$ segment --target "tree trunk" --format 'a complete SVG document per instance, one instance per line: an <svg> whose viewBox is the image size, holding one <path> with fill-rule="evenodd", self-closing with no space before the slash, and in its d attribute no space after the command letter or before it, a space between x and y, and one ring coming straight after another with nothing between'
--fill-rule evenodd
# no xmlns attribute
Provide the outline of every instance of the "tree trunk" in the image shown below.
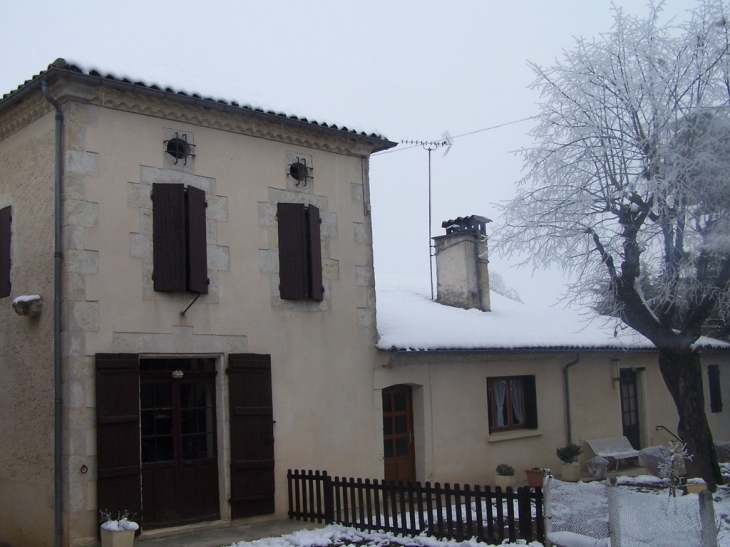
<svg viewBox="0 0 730 547"><path fill-rule="evenodd" d="M679 421L677 429L678 435L686 445L692 459L686 462L687 477L700 477L705 480L710 491L715 492L717 484L722 484L722 477L718 463L711 431L706 418L700 356L696 351L686 350L660 350L659 361L660 369L666 385L675 403L679 416Z"/></svg>

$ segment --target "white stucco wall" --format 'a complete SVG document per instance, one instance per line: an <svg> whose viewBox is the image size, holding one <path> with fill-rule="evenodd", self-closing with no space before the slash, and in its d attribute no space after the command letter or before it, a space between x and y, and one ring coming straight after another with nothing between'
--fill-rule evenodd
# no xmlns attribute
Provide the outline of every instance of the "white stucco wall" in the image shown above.
<svg viewBox="0 0 730 547"><path fill-rule="evenodd" d="M41 547L53 544L53 425L54 421L53 362L53 184L53 114L47 114L35 124L0 138L0 209L11 205L12 219L11 256L11 295L0 299L0 374L2 389L0 396L0 524L0 543L11 545L37 545ZM43 310L37 317L20 317L13 311L12 302L17 296L36 294L42 296ZM0 116L0 129L8 120Z"/></svg>
<svg viewBox="0 0 730 547"><path fill-rule="evenodd" d="M400 383L414 387L414 413L417 480L475 484L493 484L496 466L501 463L513 465L517 480L525 480L524 469L547 466L559 474L560 462L554 451L567 443L564 378L564 366L575 360L576 354L457 355L453 354L431 355L421 353L410 356L405 354L384 361L392 365L376 371L375 382L376 391ZM638 375L639 416L642 442L640 448L667 443L673 438L665 431L655 429L659 424L676 433L678 419L675 407L659 371L656 353L639 353L583 352L579 362L569 368L571 440L585 449L579 460L583 464L594 455L584 440L622 435L621 408L619 385L612 380L619 367L643 369ZM536 380L538 425L537 430L520 430L490 434L488 418L487 377L534 375ZM706 411L716 441L729 438L727 411L711 414L706 394ZM706 364L720 363L724 397L728 394L729 359L723 355L704 355L703 374L707 383Z"/></svg>
<svg viewBox="0 0 730 547"><path fill-rule="evenodd" d="M67 178L75 181L66 207L75 212L67 233L73 264L68 270L67 341L69 349L69 393L70 419L68 424L69 502L67 518L71 545L92 544L97 526L96 481L94 356L97 352L218 356L219 472L221 476L221 517L228 518L226 377L223 368L227 353L244 352L271 354L274 404L277 514L284 515L287 509L286 469L325 469L334 475L379 476L383 463L374 458L380 443L373 406L372 371L375 362L374 297L370 219L365 213L367 163L360 157L284 141L285 135L260 138L210 127L211 122L188 123L76 102L64 105L72 125L66 156ZM181 317L194 295L154 293L151 281L151 183L180 182L206 190L210 294L204 295ZM276 202L314 203L320 208L325 296L322 303L282 301L278 295L278 251ZM170 130L194 136L196 158L189 167L171 167L162 144ZM305 187L286 176L288 163L296 156L307 156L315 171ZM83 464L91 469L86 475L79 472Z"/></svg>
<svg viewBox="0 0 730 547"><path fill-rule="evenodd" d="M95 545L98 527L95 384L95 354L130 352L143 355L212 356L218 364L217 401L221 518L230 518L226 355L249 352L272 355L277 515L287 513L286 469L325 469L334 475L381 476L383 460L378 460L380 409L374 410L373 369L378 360L375 344L374 284L367 167L368 145L335 132L314 132L305 124L294 127L148 97L78 84L51 85L51 93L61 100L64 114L63 161L64 264L63 269L64 545ZM52 381L53 185L53 116L38 92L0 119L0 206L13 205L13 295L0 300L1 373L6 380L0 403L0 455L0 544L44 546L53 544L53 385ZM152 289L151 185L156 182L190 184L206 191L209 290L182 316L194 295L157 293ZM321 210L324 302L292 302L279 299L276 205L280 201L314 204ZM195 158L188 166L174 165L163 144L175 132L188 134L195 144ZM43 295L47 307L36 320L16 317L10 305L14 296L30 293ZM306 186L287 176L288 164L302 156L315 169Z"/></svg>

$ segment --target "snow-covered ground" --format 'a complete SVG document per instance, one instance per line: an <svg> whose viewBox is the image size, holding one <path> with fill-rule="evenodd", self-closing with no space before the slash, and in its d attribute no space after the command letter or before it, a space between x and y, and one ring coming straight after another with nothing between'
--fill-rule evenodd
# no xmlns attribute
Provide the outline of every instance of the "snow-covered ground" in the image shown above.
<svg viewBox="0 0 730 547"><path fill-rule="evenodd" d="M622 494L631 493L635 494L630 501L622 498L622 510L626 508L634 527L626 532L633 535L631 545L640 545L662 547L688 547L701 544L697 535L699 499L697 493L669 499L668 490L658 487L662 481L650 476L618 478ZM401 545L411 547L472 547L485 545L473 540L461 542L437 539L425 536L412 537L383 532L365 532L338 525L330 525L323 528L309 531L305 530L279 537L234 543L231 547L348 547L352 546L385 547ZM569 496L565 496L552 510L554 529L565 528L560 524L573 520L591 523L590 529L608 531L608 507L604 483L571 483ZM730 486L719 487L714 496L714 505L718 547L730 547ZM608 537L595 537L562 529L552 534L551 539L563 547L608 547L610 543ZM529 543L519 540L515 543L504 542L503 546L529 545L535 547L541 547L541 543L535 542Z"/></svg>
<svg viewBox="0 0 730 547"><path fill-rule="evenodd" d="M314 530L304 530L276 538L267 538L246 542L233 543L231 547L322 547L339 546L348 547L353 545L373 547L387 547L393 545L401 545L411 547L473 547L486 545L475 541L458 542L449 540L439 540L432 537L422 536L413 537L409 536L402 536L384 532L365 532L335 524ZM518 543L504 543L503 546L528 545L535 547L541 547L542 543L535 542L529 543L524 542Z"/></svg>

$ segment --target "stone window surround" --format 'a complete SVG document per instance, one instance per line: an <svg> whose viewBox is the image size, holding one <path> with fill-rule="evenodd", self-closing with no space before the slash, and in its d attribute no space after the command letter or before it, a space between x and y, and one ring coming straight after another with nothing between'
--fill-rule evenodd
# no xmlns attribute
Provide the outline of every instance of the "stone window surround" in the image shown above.
<svg viewBox="0 0 730 547"><path fill-rule="evenodd" d="M127 182L128 206L139 208L139 232L130 232L130 256L141 259L142 269L142 283L143 299L186 303L191 298L189 293L165 293L155 292L152 276L153 266L152 183L165 183L190 185L205 191L207 204L206 213L208 260L209 293L201 296L201 303L219 303L219 284L218 271L228 271L230 266L229 247L217 245L217 222L228 222L228 198L215 193L215 179L197 175L178 170L140 166L140 182Z"/></svg>

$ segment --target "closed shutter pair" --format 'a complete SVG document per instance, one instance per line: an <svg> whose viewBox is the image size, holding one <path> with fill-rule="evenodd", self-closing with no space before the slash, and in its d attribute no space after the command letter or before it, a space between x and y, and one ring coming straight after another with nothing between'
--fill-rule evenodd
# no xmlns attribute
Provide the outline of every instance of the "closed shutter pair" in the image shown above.
<svg viewBox="0 0 730 547"><path fill-rule="evenodd" d="M153 238L154 290L162 292L190 292L208 294L207 243L206 238L205 191L191 186L185 188L183 184L157 184L153 185Z"/></svg>
<svg viewBox="0 0 730 547"><path fill-rule="evenodd" d="M277 203L280 280L280 295L282 299L322 301L324 295L320 235L320 215L317 206L292 203Z"/></svg>

